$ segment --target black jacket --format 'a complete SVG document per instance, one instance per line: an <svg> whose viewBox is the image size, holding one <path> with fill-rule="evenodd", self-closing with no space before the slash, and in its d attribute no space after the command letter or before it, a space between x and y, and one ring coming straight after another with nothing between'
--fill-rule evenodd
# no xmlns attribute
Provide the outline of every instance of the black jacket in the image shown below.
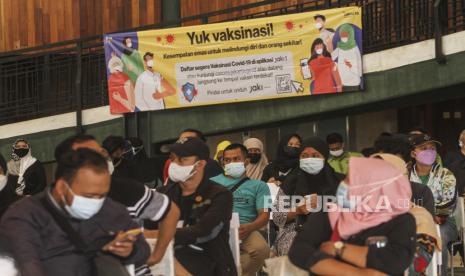
<svg viewBox="0 0 465 276"><path fill-rule="evenodd" d="M23 176L26 186L23 192L23 195L33 195L42 192L46 188L47 182L45 171L44 167L39 160L35 161L25 172ZM12 176L16 184L17 183L19 176Z"/></svg>
<svg viewBox="0 0 465 276"><path fill-rule="evenodd" d="M205 177L204 179L193 195L186 197L182 195L182 191L179 184L170 182L159 190L164 193L180 207L181 215L180 220L184 221L184 227L177 230L175 236L175 254L178 260L189 270L195 275L198 268L207 265L203 263L196 263L192 264L193 257L189 261L189 254L177 254L192 245L204 249L201 258L206 258L214 264L214 271L213 275L237 275L233 257L229 244L229 227L232 214L232 208L233 204L231 192L224 187L214 183Z"/></svg>
<svg viewBox="0 0 465 276"><path fill-rule="evenodd" d="M66 234L58 225L52 216L40 200L44 197L55 206L47 191L33 196L24 198L13 205L3 216L0 225L0 232L10 239L12 243L23 276L89 276L90 262L85 256L77 253L75 247ZM114 238L114 233L139 227L130 217L124 206L112 200L107 198L99 212L88 220L76 220L57 207L57 208L81 237L86 245L97 251ZM133 253L128 257L121 260L126 264L135 264L138 268L145 263L150 253L149 246L140 234L134 244Z"/></svg>
<svg viewBox="0 0 465 276"><path fill-rule="evenodd" d="M408 268L413 259L416 246L416 225L414 217L407 212L387 222L371 228L364 230L359 233L352 236L343 242L355 245L364 246L368 237L383 236L387 237L388 242L386 246L382 248L378 248L373 245L369 247L366 263L367 268L372 268L390 275L403 275L406 268ZM318 250L322 243L331 239L332 231L327 213L321 212L317 213L313 213L308 217L307 221L302 230L297 235L289 251L289 258L292 263L301 268L307 270L320 261L333 257Z"/></svg>
<svg viewBox="0 0 465 276"><path fill-rule="evenodd" d="M20 198L16 193L15 191L16 187L17 177L9 175L8 178L6 186L0 191L0 219L10 205Z"/></svg>
<svg viewBox="0 0 465 276"><path fill-rule="evenodd" d="M453 163L449 166L450 171L453 173L456 179L456 187L458 194L458 196L463 196L463 195L465 191L465 158L464 160L460 160Z"/></svg>
<svg viewBox="0 0 465 276"><path fill-rule="evenodd" d="M433 193L429 187L420 183L410 181L411 185L412 192L411 201L420 206L423 207L434 217L436 213L435 210L435 205Z"/></svg>

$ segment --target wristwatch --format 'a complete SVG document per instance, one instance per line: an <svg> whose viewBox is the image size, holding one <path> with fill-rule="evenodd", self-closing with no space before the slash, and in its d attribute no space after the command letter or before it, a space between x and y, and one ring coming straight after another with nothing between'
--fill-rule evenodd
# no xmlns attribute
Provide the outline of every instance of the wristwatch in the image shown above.
<svg viewBox="0 0 465 276"><path fill-rule="evenodd" d="M337 258L341 258L342 255L345 248L345 243L341 241L338 241L334 243L334 247L336 256Z"/></svg>

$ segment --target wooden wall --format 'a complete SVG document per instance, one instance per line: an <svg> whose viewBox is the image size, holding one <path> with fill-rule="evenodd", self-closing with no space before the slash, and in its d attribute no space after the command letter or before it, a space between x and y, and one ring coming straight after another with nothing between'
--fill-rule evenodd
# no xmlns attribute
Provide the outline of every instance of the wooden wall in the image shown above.
<svg viewBox="0 0 465 276"><path fill-rule="evenodd" d="M181 0L181 17L192 16L205 13L231 8L252 3L260 2L264 0ZM224 15L216 16L209 18L209 22L213 23L214 22L223 21L228 19L266 11L269 10L277 9L305 2L304 0L287 0L268 5L264 5L259 7L245 10ZM196 25L201 24L200 19L195 21L190 21L183 24L185 26Z"/></svg>
<svg viewBox="0 0 465 276"><path fill-rule="evenodd" d="M159 23L161 18L161 0L0 0L0 52L29 47L94 35L117 31L139 26Z"/></svg>

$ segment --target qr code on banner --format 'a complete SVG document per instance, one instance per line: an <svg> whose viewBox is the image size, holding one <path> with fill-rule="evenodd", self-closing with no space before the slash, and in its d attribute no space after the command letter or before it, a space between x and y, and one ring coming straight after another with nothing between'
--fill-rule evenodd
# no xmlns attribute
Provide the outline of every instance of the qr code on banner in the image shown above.
<svg viewBox="0 0 465 276"><path fill-rule="evenodd" d="M291 76L290 74L287 74L283 75L277 75L275 76L276 80L276 90L278 94L285 93L290 93L292 92L291 87Z"/></svg>

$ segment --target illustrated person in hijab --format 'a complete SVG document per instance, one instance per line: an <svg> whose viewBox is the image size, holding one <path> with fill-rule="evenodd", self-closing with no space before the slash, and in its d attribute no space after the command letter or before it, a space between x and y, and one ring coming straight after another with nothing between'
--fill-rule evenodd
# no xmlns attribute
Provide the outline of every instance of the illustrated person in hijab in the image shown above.
<svg viewBox="0 0 465 276"><path fill-rule="evenodd" d="M138 50L134 48L133 42L131 37L125 37L123 40L123 47L122 61L124 65L123 70L130 78L134 86L136 82L138 77L144 71L144 66L142 58Z"/></svg>
<svg viewBox="0 0 465 276"><path fill-rule="evenodd" d="M37 194L45 189L47 182L44 168L40 161L39 161L31 155L31 149L28 143L25 139L17 139L13 145L11 157L13 158L7 164L9 174L13 177L16 184L15 192L19 196Z"/></svg>
<svg viewBox="0 0 465 276"><path fill-rule="evenodd" d="M244 145L248 151L248 156L247 156L250 161L246 168L246 174L250 179L261 180L263 173L263 171L268 164L268 160L266 155L264 151L263 143L259 139L255 138L250 138L244 141Z"/></svg>
<svg viewBox="0 0 465 276"><path fill-rule="evenodd" d="M111 113L122 113L133 112L135 108L135 103L134 86L131 81L129 77L123 70L123 63L121 59L116 56L114 51L108 63L108 67L110 74L108 81L109 99L110 105L110 109Z"/></svg>
<svg viewBox="0 0 465 276"><path fill-rule="evenodd" d="M217 146L215 155L214 156L214 160L217 161L220 166L223 167L223 155L224 149L230 145L231 145L231 142L227 140L220 142Z"/></svg>
<svg viewBox="0 0 465 276"><path fill-rule="evenodd" d="M336 63L332 60L331 55L327 50L326 46L321 38L316 38L312 44L311 49L311 57L309 61L309 65L313 82L313 87L312 94L322 94L327 93L342 92L342 87L341 80L338 69Z"/></svg>
<svg viewBox="0 0 465 276"><path fill-rule="evenodd" d="M274 183L279 186L291 172L299 166L299 153L302 141L301 137L297 134L290 134L292 135L285 136L278 144L276 159L271 162L264 170L262 177L262 181L269 183Z"/></svg>
<svg viewBox="0 0 465 276"><path fill-rule="evenodd" d="M275 201L273 205L273 221L280 229L276 242L276 248L278 256L287 255L290 247L297 233L302 227L309 216L310 212L309 207L314 206L317 195L321 196L330 195L334 196L339 183L344 179L344 175L336 173L332 168L327 161L329 155L329 151L327 143L318 137L312 137L303 141L300 151L299 158L299 168L293 171L286 179L280 187ZM292 206L293 201L288 198L294 196L298 196L305 197L309 202L295 202L296 206ZM285 207L291 202L290 209Z"/></svg>
<svg viewBox="0 0 465 276"><path fill-rule="evenodd" d="M414 217L409 213L411 193L409 180L398 168L383 160L372 158L353 157L350 161L348 177L339 184L337 191L337 203L326 203L327 211L316 212L309 216L303 228L297 235L289 252L289 260L297 266L318 275L339 275L343 272L348 275L402 275L409 266L414 256L416 244L416 223Z"/></svg>
<svg viewBox="0 0 465 276"><path fill-rule="evenodd" d="M351 91L358 90L361 84L362 70L362 57L356 41L354 27L350 24L346 23L341 25L338 32L340 39L337 43L336 49L332 50L333 45L328 45L328 49L331 53L333 61L336 61L343 87L343 91Z"/></svg>

